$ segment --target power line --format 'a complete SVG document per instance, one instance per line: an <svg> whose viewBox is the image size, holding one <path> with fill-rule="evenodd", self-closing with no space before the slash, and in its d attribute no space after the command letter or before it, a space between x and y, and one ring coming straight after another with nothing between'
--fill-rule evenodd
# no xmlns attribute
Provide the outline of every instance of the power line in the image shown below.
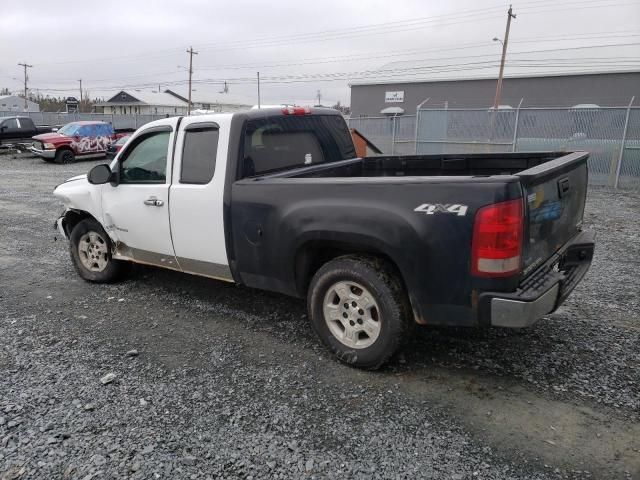
<svg viewBox="0 0 640 480"><path fill-rule="evenodd" d="M412 55L470 49L475 48L474 44L464 44L461 46L443 48L416 50L393 51L381 52L387 54L377 54L373 56L365 56L351 55L332 57L318 57L307 59L311 61L275 64L274 66L284 67L328 63L333 63L336 61L347 61L352 62L359 59L390 58L399 56ZM635 43L621 43L598 45L585 45L573 47L519 51L510 53L511 57L534 53L542 53L599 48L632 46L639 45ZM126 78L152 77L157 78L166 75L174 75L178 72L172 71L167 72L157 72L133 75L122 77L103 79L93 79L91 83L97 83L105 81L111 81ZM493 57L493 54L481 54L479 55L468 55L444 58L440 57L431 58L415 59L415 61L425 60L440 61L444 60L465 59ZM198 67L202 70L220 70L241 69L242 64L236 64L234 65L221 65L217 68L211 67ZM258 66L258 64L253 63L247 63L247 68ZM606 57L616 59L624 57ZM261 67L269 64L259 64ZM527 37L533 39L538 37ZM66 82L57 82L58 83L68 83ZM55 82L49 82L55 84Z"/></svg>

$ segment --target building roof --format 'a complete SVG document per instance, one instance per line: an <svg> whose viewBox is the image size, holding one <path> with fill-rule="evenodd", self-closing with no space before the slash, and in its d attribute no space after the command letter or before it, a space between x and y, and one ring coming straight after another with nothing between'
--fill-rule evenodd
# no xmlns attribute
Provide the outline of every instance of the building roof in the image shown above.
<svg viewBox="0 0 640 480"><path fill-rule="evenodd" d="M186 107L187 103L174 95L164 92L159 92L135 90L122 90L112 97L106 102L99 103L97 106L125 105L144 105L168 107ZM123 94L136 100L131 100L129 99L125 101L119 99Z"/></svg>
<svg viewBox="0 0 640 480"><path fill-rule="evenodd" d="M9 98L18 98L24 101L24 96L18 95L2 95L0 96L0 100L1 100ZM38 103L31 100L27 99L27 101L33 103Z"/></svg>
<svg viewBox="0 0 640 480"><path fill-rule="evenodd" d="M402 84L423 83L431 83L454 82L466 81L497 80L497 75L482 75L484 76L466 77L447 77L439 78L435 77L427 78L398 79L371 81L366 80L350 81L348 86L369 85ZM563 77L620 74L640 74L640 70L635 69L622 70L596 71L575 71L546 73L536 74L523 74L505 75L504 79L531 78L554 77ZM390 70L394 68L400 68L401 63L403 67L407 62L393 62L382 67L381 70Z"/></svg>

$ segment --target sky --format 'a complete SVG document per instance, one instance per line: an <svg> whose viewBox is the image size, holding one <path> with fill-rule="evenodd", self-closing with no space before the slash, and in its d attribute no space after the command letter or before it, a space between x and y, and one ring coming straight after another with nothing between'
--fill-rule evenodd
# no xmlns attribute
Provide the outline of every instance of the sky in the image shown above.
<svg viewBox="0 0 640 480"><path fill-rule="evenodd" d="M107 99L123 89L148 91L168 88L186 96L190 45L198 54L193 56L193 99L208 102L257 104L257 72L260 71L261 104L315 103L319 92L323 105L349 104L351 83L416 79L497 77L502 45L492 38L504 39L508 4L494 0L324 0L320 3L302 0L274 0L267 2L244 0L157 0L97 1L0 0L0 86L20 94L23 90L23 69L18 63L28 63L29 89L53 96L79 96L79 78L89 96ZM640 0L515 0L505 68L505 76L581 71L640 70Z"/></svg>

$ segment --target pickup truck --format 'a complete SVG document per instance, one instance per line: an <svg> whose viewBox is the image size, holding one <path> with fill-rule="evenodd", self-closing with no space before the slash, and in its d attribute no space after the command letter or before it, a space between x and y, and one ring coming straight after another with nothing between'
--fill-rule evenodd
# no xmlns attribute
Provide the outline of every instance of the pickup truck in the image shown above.
<svg viewBox="0 0 640 480"><path fill-rule="evenodd" d="M110 123L99 121L79 121L68 123L56 132L48 133L34 136L30 151L49 162L64 163L74 162L78 158L93 158L106 156L108 147L126 133L117 133Z"/></svg>
<svg viewBox="0 0 640 480"><path fill-rule="evenodd" d="M594 234L581 229L587 186L587 153L513 153L356 157L350 133L342 116L335 110L291 107L238 113L169 118L152 122L137 130L110 165L103 164L56 187L54 193L66 207L55 223L59 233L69 239L71 260L79 276L90 282L112 282L123 276L131 262L162 267L307 299L310 323L324 344L344 363L371 370L383 365L411 334L414 324L524 328L557 309L587 272L594 252Z"/></svg>
<svg viewBox="0 0 640 480"><path fill-rule="evenodd" d="M12 117L4 117L0 118L0 145L14 145L29 139L33 136L53 131L51 127L46 127L36 126L31 118L23 116L14 116Z"/></svg>

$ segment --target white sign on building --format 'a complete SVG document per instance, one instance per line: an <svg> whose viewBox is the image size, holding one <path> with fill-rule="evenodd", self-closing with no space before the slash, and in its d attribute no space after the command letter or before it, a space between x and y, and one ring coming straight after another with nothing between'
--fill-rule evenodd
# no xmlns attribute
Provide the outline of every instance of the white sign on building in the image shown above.
<svg viewBox="0 0 640 480"><path fill-rule="evenodd" d="M386 91L385 94L385 103L400 103L404 102L404 91Z"/></svg>

